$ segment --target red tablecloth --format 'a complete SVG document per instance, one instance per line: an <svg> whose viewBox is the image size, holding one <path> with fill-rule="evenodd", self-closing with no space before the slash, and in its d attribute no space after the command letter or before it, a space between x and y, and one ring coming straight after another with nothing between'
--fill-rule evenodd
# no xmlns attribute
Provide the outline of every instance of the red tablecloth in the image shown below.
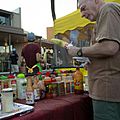
<svg viewBox="0 0 120 120"><path fill-rule="evenodd" d="M79 95L71 94L69 95L68 95L56 97L52 99L47 99L41 100L35 103L34 107L34 111L26 115L22 116L14 117L9 120L93 120L92 117L92 106L91 99L87 96L89 95ZM25 101L19 101L22 103Z"/></svg>

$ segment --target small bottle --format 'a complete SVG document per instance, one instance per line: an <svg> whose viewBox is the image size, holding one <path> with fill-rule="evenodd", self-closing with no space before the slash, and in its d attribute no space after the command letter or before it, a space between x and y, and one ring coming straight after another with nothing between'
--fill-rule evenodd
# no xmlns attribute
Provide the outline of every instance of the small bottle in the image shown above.
<svg viewBox="0 0 120 120"><path fill-rule="evenodd" d="M27 82L26 95L26 104L30 105L34 105L34 90L32 84L32 76L28 76L27 78Z"/></svg>
<svg viewBox="0 0 120 120"><path fill-rule="evenodd" d="M79 67L77 67L75 72L73 76L74 78L74 93L77 94L83 94L84 90L83 85L83 76L82 72L81 72Z"/></svg>
<svg viewBox="0 0 120 120"><path fill-rule="evenodd" d="M36 101L40 99L40 90L38 84L39 81L36 75L34 77L34 82L33 86L34 92L34 100Z"/></svg>

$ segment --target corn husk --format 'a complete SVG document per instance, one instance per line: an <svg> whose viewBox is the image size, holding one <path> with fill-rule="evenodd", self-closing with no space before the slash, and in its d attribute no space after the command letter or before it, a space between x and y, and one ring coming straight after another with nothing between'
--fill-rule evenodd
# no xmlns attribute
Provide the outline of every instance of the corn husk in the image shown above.
<svg viewBox="0 0 120 120"><path fill-rule="evenodd" d="M68 43L60 39L54 38L53 39L52 37L51 42L61 47L66 47L64 46L68 45Z"/></svg>

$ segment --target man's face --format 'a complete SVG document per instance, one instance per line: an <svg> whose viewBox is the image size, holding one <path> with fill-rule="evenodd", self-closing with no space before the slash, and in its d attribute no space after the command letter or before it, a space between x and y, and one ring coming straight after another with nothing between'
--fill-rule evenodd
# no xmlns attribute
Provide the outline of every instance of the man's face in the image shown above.
<svg viewBox="0 0 120 120"><path fill-rule="evenodd" d="M79 6L82 16L83 17L84 17L90 20L91 21L96 21L97 11L98 11L97 8L97 3L96 5L95 0L80 0L80 5Z"/></svg>

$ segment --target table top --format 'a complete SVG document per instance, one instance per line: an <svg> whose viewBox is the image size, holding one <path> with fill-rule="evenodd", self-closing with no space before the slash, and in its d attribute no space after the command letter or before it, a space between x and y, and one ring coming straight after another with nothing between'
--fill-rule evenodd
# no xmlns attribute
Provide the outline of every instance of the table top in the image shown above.
<svg viewBox="0 0 120 120"><path fill-rule="evenodd" d="M92 102L90 97L86 94L82 95L68 94L69 95L55 97L51 99L46 99L40 100L36 102L35 103L34 107L34 111L28 114L22 115L24 116L17 116L10 119L8 120L92 120L92 112L93 114L92 107ZM26 102L23 100L17 100L17 102L24 103Z"/></svg>

